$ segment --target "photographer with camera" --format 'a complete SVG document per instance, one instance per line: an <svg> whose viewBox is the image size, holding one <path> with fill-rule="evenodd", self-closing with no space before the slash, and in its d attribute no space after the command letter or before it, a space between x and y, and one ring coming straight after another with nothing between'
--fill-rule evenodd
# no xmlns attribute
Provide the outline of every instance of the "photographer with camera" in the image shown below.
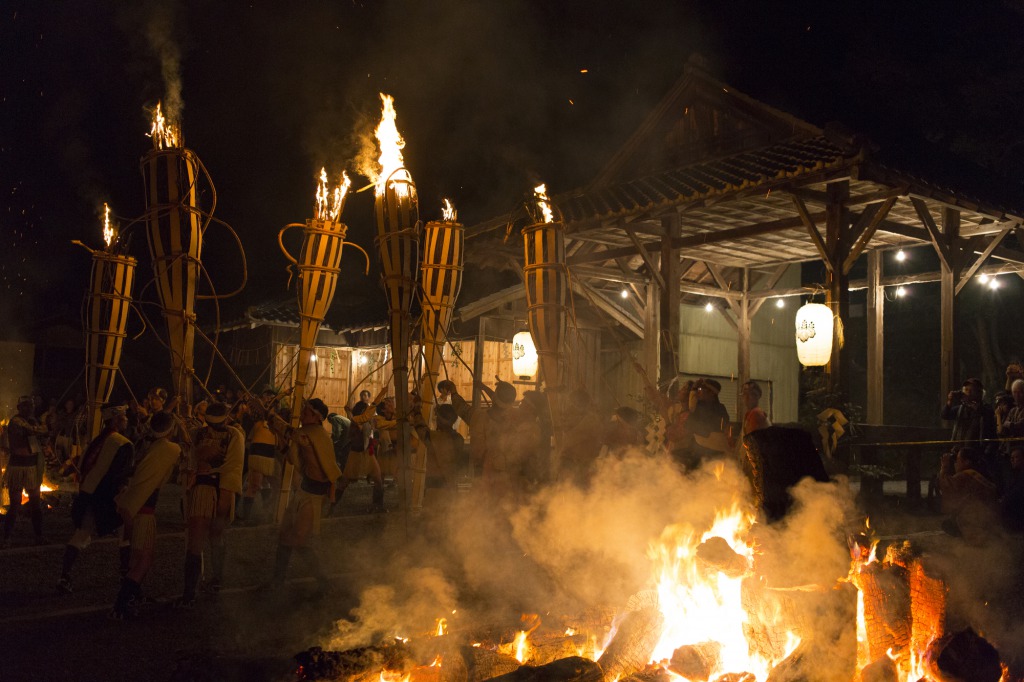
<svg viewBox="0 0 1024 682"><path fill-rule="evenodd" d="M991 406L983 402L984 390L981 381L975 378L969 378L963 384L961 391L951 391L947 397L947 402L941 413L941 419L954 422L950 439L956 445L971 446L979 451L979 470L991 480L994 480L996 442L987 442L997 437L995 412Z"/></svg>

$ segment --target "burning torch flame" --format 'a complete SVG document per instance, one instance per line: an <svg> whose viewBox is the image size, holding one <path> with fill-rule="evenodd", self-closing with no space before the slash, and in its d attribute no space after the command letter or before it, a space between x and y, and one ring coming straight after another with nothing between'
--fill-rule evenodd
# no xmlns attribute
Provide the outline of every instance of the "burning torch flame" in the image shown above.
<svg viewBox="0 0 1024 682"><path fill-rule="evenodd" d="M444 197L444 207L442 211L442 221L456 223L457 212L450 200Z"/></svg>
<svg viewBox="0 0 1024 682"><path fill-rule="evenodd" d="M534 188L534 194L536 198L538 206L543 216L543 222L548 223L553 222L553 214L548 196L547 196L545 183Z"/></svg>
<svg viewBox="0 0 1024 682"><path fill-rule="evenodd" d="M327 177L326 169L322 167L316 195L316 219L326 221L337 222L343 209L351 181L346 172L343 172L338 186L330 190Z"/></svg>
<svg viewBox="0 0 1024 682"><path fill-rule="evenodd" d="M154 140L154 149L166 149L180 146L180 129L177 123L171 121L166 119L162 111L162 103L158 101L153 117L152 127L149 136Z"/></svg>
<svg viewBox="0 0 1024 682"><path fill-rule="evenodd" d="M108 204L104 201L104 217L103 236L107 249L111 246L115 233L114 229L110 223L110 209Z"/></svg>
<svg viewBox="0 0 1024 682"><path fill-rule="evenodd" d="M404 167L402 152L405 142L398 131L396 124L396 115L393 96L380 93L380 97L382 101L382 116L380 122L375 131L380 151L378 162L381 168L375 191L378 196L383 195L387 184L395 173ZM407 190L405 182L396 182L393 187L398 194L404 195Z"/></svg>
<svg viewBox="0 0 1024 682"><path fill-rule="evenodd" d="M446 634L447 628L447 620L444 618L438 618L437 621L436 636L442 636Z"/></svg>

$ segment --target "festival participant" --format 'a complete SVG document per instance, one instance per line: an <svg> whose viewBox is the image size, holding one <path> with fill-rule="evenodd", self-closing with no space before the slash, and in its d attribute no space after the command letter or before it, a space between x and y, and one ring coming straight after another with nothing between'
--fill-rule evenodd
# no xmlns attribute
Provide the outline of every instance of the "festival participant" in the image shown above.
<svg viewBox="0 0 1024 682"><path fill-rule="evenodd" d="M557 462L559 479L583 483L588 480L601 448L600 440L606 425L594 408L589 393L581 389L570 392L568 403L563 412L562 419L564 434L564 443Z"/></svg>
<svg viewBox="0 0 1024 682"><path fill-rule="evenodd" d="M278 457L282 445L280 437L269 426L270 413L277 394L270 389L263 391L260 401L251 411L254 421L248 436L247 483L238 518L253 524L252 509L257 494L261 495L263 512L274 510L272 495L278 487L277 483L280 475ZM264 483L269 484L269 488L264 488ZM263 494L264 489L270 494Z"/></svg>
<svg viewBox="0 0 1024 682"><path fill-rule="evenodd" d="M149 430L143 440L139 453L140 461L127 486L115 499L117 510L125 525L125 536L130 538L131 556L129 570L122 579L120 590L110 615L112 619L121 620L127 615L132 602L141 600L141 583L153 562L156 533L155 510L160 489L169 479L175 466L181 458L181 447L168 439L176 424L173 415L167 412L158 412L149 420Z"/></svg>
<svg viewBox="0 0 1024 682"><path fill-rule="evenodd" d="M955 455L949 452L942 456L938 479L944 510L951 516L942 527L953 535L960 535L971 544L979 544L989 536L998 523L998 498L996 485L980 472L981 456L978 450L969 446L959 447Z"/></svg>
<svg viewBox="0 0 1024 682"><path fill-rule="evenodd" d="M747 434L760 429L767 428L772 425L765 411L758 405L762 395L762 390L757 381L751 380L744 383L741 388L741 396L743 400L745 411L742 424L740 443Z"/></svg>
<svg viewBox="0 0 1024 682"><path fill-rule="evenodd" d="M385 387L371 403L369 391L361 391L360 400L353 406L351 413L348 452L340 481L331 506L331 514L335 510L349 484L363 476L367 477L373 485L372 499L369 511L373 513L381 513L386 511L384 504L384 483L380 455L382 430L395 426L397 422L385 418L389 407L387 398L381 401L387 389ZM390 406L393 416L393 402Z"/></svg>
<svg viewBox="0 0 1024 682"><path fill-rule="evenodd" d="M319 557L315 549L309 545L310 538L319 534L322 509L325 499L333 499L335 488L334 482L342 475L335 460L332 438L322 424L329 412L327 406L317 397L304 402L301 409L300 426L291 430L285 422L279 418L273 420L274 427L288 442L288 459L302 475L300 486L293 494L281 526L271 586L276 587L283 585L291 555L296 551L305 556L318 583L318 590L321 595L328 590L328 581L320 565Z"/></svg>
<svg viewBox="0 0 1024 682"><path fill-rule="evenodd" d="M717 380L704 378L697 381L695 385L697 400L687 420L688 426L694 437L693 451L694 461L690 464L696 464L710 458L720 457L729 450L727 433L730 423L728 412L718 399L721 386Z"/></svg>
<svg viewBox="0 0 1024 682"><path fill-rule="evenodd" d="M79 492L72 503L71 514L76 529L66 546L57 588L60 593L72 593L71 570L78 556L91 542L94 536L112 535L122 524L114 499L126 483L133 467L134 449L131 441L124 435L128 425L126 406L114 406L103 409L104 429L88 446L81 459L79 478Z"/></svg>
<svg viewBox="0 0 1024 682"><path fill-rule="evenodd" d="M2 546L7 547L17 518L22 512L22 490L28 494L28 509L34 532L36 545L44 543L42 531L41 485L42 481L39 463L41 455L41 446L38 438L47 434L47 428L32 416L33 400L31 396L22 396L18 401L17 414L12 417L7 427L8 444L10 455L6 473L6 487L8 492L10 503L4 522Z"/></svg>
<svg viewBox="0 0 1024 682"><path fill-rule="evenodd" d="M465 443L463 437L454 428L458 416L452 404L443 403L435 406L433 418L437 428L430 429L424 421L417 396L412 405L411 420L418 439L425 443L427 450L424 506L432 506L452 493L456 488L458 479L465 465Z"/></svg>
<svg viewBox="0 0 1024 682"><path fill-rule="evenodd" d="M475 474L486 478L486 474L493 470L505 456L503 442L512 422L514 406L517 396L516 389L512 384L502 381L496 376L496 388L492 389L481 383L475 384L489 397L491 406L475 408L458 393L454 384L450 380L447 384L451 390L452 404L460 418L468 424L470 429L470 456Z"/></svg>
<svg viewBox="0 0 1024 682"><path fill-rule="evenodd" d="M186 511L188 530L183 594L176 605L182 608L191 608L196 603L196 591L202 571L202 552L209 539L212 569L211 590L217 592L222 584L226 550L224 542L224 531L233 518L235 495L242 492L242 472L244 460L244 437L239 430L228 423L228 407L223 403L213 403L206 411L206 426L197 430L191 437L193 474L190 478Z"/></svg>

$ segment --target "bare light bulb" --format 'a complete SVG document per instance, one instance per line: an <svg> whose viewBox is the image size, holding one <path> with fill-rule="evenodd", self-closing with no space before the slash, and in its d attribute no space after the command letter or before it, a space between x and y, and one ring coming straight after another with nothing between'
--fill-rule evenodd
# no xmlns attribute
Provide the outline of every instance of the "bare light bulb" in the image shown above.
<svg viewBox="0 0 1024 682"><path fill-rule="evenodd" d="M711 313L714 309L714 305L710 302L708 302L705 306L705 311Z"/></svg>
<svg viewBox="0 0 1024 682"><path fill-rule="evenodd" d="M904 262L906 258L906 254L902 248L897 251L896 256L896 260L900 262Z"/></svg>
<svg viewBox="0 0 1024 682"><path fill-rule="evenodd" d="M782 298L777 298L775 303L776 307L780 309L785 307L785 300Z"/></svg>
<svg viewBox="0 0 1024 682"><path fill-rule="evenodd" d="M907 294L905 287L901 286L898 286L896 290L896 296L899 297L903 297Z"/></svg>
<svg viewBox="0 0 1024 682"><path fill-rule="evenodd" d="M999 288L999 282L997 278L993 277L992 277L989 282L988 284L990 289L995 290Z"/></svg>
<svg viewBox="0 0 1024 682"><path fill-rule="evenodd" d="M978 279L981 284L988 284L990 280L990 277L986 274L981 274Z"/></svg>
<svg viewBox="0 0 1024 682"><path fill-rule="evenodd" d="M624 299L628 298L629 294L628 290L626 289L622 289L620 293L621 298Z"/></svg>

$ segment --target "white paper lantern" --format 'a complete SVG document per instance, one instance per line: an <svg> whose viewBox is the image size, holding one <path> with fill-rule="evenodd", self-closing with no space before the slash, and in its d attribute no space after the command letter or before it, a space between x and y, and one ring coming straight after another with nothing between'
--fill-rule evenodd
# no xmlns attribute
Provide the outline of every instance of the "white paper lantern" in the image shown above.
<svg viewBox="0 0 1024 682"><path fill-rule="evenodd" d="M530 332L522 331L513 336L512 359L513 373L521 379L527 379L536 375L538 368L538 356L535 345Z"/></svg>
<svg viewBox="0 0 1024 682"><path fill-rule="evenodd" d="M830 360L832 351L834 322L832 309L825 305L814 303L808 303L801 307L796 313L796 343L799 361L805 366L826 366Z"/></svg>

